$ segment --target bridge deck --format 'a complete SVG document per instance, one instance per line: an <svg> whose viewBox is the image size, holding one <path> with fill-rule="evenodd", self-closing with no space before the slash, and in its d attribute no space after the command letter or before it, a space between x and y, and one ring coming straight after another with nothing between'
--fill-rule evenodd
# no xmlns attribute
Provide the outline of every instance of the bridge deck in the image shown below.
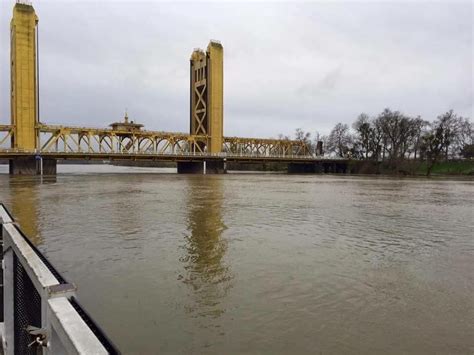
<svg viewBox="0 0 474 355"><path fill-rule="evenodd" d="M170 161L174 162L185 161L196 161L225 160L231 162L247 162L258 163L271 162L294 163L342 162L349 162L349 159L335 158L331 158L316 156L293 155L281 156L247 155L239 155L222 153L218 154L148 154L140 153L136 154L130 153L97 153L69 152L65 153L57 152L42 152L40 155L45 158L71 160L109 160L113 161L126 160L155 161ZM27 152L0 150L0 159L13 159L23 157L34 156L35 154L31 152Z"/></svg>

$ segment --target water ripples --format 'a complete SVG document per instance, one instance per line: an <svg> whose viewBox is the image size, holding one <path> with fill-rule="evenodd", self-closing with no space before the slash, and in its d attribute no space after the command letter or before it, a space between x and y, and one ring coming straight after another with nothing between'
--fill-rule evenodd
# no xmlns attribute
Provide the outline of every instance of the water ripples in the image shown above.
<svg viewBox="0 0 474 355"><path fill-rule="evenodd" d="M33 179L18 179L0 174L0 197L11 209L27 233L58 269L79 286L81 299L125 353L150 353L158 349L166 353L315 353L401 353L466 352L474 346L471 339L474 310L471 297L474 292L472 182L351 177L232 174L225 176L187 176L163 174L108 174L59 175L46 183Z"/></svg>

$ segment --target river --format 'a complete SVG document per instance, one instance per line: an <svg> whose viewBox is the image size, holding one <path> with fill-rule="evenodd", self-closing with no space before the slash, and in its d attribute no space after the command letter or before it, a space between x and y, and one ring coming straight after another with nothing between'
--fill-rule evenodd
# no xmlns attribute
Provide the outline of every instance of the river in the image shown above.
<svg viewBox="0 0 474 355"><path fill-rule="evenodd" d="M174 174L172 169L139 168L104 166L58 166L59 173L56 178L9 177L6 166L0 165L0 199L10 210L25 232L62 274L77 285L79 300L125 354L335 354L348 353L371 354L472 354L474 350L474 180L418 179L328 175L234 174L207 176Z"/></svg>

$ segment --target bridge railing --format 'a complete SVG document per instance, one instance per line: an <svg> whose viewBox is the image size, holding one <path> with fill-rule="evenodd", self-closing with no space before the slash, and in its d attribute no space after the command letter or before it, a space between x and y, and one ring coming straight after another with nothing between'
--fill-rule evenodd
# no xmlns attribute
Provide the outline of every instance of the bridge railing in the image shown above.
<svg viewBox="0 0 474 355"><path fill-rule="evenodd" d="M90 157L102 157L106 156L115 157L125 156L162 157L184 157L235 158L274 158L283 159L306 160L346 160L348 158L310 154L269 154L250 152L252 153L228 152L215 153L201 152L167 152L161 153L141 151L131 152L132 151L114 152L91 152L83 151L51 152L46 152L38 150L28 151L20 149L0 149L0 152L4 153L17 154L15 153L43 156L58 156L62 157L82 155Z"/></svg>
<svg viewBox="0 0 474 355"><path fill-rule="evenodd" d="M1 236L3 240L3 309L2 346L5 354L115 354L120 353L92 319L78 303L75 293L76 289L74 285L66 282L63 278L20 230L4 206L0 203L0 218Z"/></svg>

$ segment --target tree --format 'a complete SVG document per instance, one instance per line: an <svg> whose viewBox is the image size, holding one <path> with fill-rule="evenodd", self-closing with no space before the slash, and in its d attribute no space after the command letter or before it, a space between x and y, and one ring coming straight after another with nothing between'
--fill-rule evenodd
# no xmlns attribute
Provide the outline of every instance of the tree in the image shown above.
<svg viewBox="0 0 474 355"><path fill-rule="evenodd" d="M406 157L410 150L412 140L410 137L414 134L413 125L414 119L404 115L398 111L391 111L390 109L386 108L378 117L375 122L375 125L381 134L382 148L382 160L385 160L386 152L388 155L388 162L390 167L395 170L399 170L399 165Z"/></svg>
<svg viewBox="0 0 474 355"><path fill-rule="evenodd" d="M442 158L463 157L467 158L472 157L474 139L472 125L469 118L464 118L457 115L451 110L439 116L431 123L419 117L410 117L398 111L393 111L386 107L378 116L372 118L364 112L360 114L352 125L354 136L347 124L339 123L334 127L329 136L322 136L319 132L315 132L313 141L310 133L305 131L301 128L295 129L295 139L304 143L309 152L316 152L318 142L322 140L324 149L341 157L349 155L358 159L388 161L388 165L393 169L398 171L404 159L427 160L431 166ZM278 138L290 140L290 137L280 134ZM440 146L442 151L438 152Z"/></svg>
<svg viewBox="0 0 474 355"><path fill-rule="evenodd" d="M408 141L410 148L410 152L412 152L415 160L417 159L418 152L419 152L422 141L422 137L424 128L430 123L422 119L419 115L417 118L411 120Z"/></svg>
<svg viewBox="0 0 474 355"><path fill-rule="evenodd" d="M352 136L350 135L349 128L347 124L338 123L333 129L330 134L328 138L328 145L327 147L330 152L334 152L337 156L342 157L346 156L349 151L350 151L352 143Z"/></svg>
<svg viewBox="0 0 474 355"><path fill-rule="evenodd" d="M461 151L461 155L466 159L470 159L474 158L474 144L468 144L464 145Z"/></svg>
<svg viewBox="0 0 474 355"><path fill-rule="evenodd" d="M353 127L356 132L356 136L357 140L356 141L357 145L360 145L362 155L365 155L365 159L369 159L369 154L371 150L371 144L372 129L370 119L368 115L363 113L358 116L356 121L354 122Z"/></svg>
<svg viewBox="0 0 474 355"><path fill-rule="evenodd" d="M443 156L447 160L451 151L451 155L460 154L469 156L469 145L472 141L472 129L469 120L458 116L451 110L439 116L430 126L431 128L423 137L423 149L426 155L427 165L427 175L430 175L433 167Z"/></svg>
<svg viewBox="0 0 474 355"><path fill-rule="evenodd" d="M431 129L422 137L422 149L426 156L427 166L427 176L430 176L432 169L440 157L445 148L445 134L444 130L445 128L440 122L436 122L431 125Z"/></svg>
<svg viewBox="0 0 474 355"><path fill-rule="evenodd" d="M442 140L445 161L449 159L449 155L454 156L459 155L465 142L463 142L464 138L470 136L471 126L468 120L458 116L451 110L437 117L436 124L443 132Z"/></svg>
<svg viewBox="0 0 474 355"><path fill-rule="evenodd" d="M382 130L386 143L386 148L389 154L389 158L391 162L395 161L397 159L401 156L404 151L403 144L404 146L404 139L408 136L409 124L409 119L398 111L391 111L390 109L386 108L379 116L381 124Z"/></svg>
<svg viewBox="0 0 474 355"><path fill-rule="evenodd" d="M385 158L386 143L386 139L383 134L382 122L380 118L377 118L371 121L371 129L370 134L369 147L371 154L372 160L378 160L382 156L382 160L386 159Z"/></svg>
<svg viewBox="0 0 474 355"><path fill-rule="evenodd" d="M459 117L459 128L457 134L455 138L454 147L454 154L463 156L463 157L467 158L466 154L470 154L467 152L471 152L471 159L472 157L472 152L474 140L473 134L474 134L470 120L467 118Z"/></svg>
<svg viewBox="0 0 474 355"><path fill-rule="evenodd" d="M310 142L311 133L310 132L306 132L302 129L301 128L297 128L295 131L295 139L298 140L305 142L310 144L311 140Z"/></svg>
<svg viewBox="0 0 474 355"><path fill-rule="evenodd" d="M311 141L311 134L312 133L303 131L301 128L297 128L295 131L295 139L300 141L303 142L306 148L307 152L307 154L311 154L313 151L313 149Z"/></svg>

